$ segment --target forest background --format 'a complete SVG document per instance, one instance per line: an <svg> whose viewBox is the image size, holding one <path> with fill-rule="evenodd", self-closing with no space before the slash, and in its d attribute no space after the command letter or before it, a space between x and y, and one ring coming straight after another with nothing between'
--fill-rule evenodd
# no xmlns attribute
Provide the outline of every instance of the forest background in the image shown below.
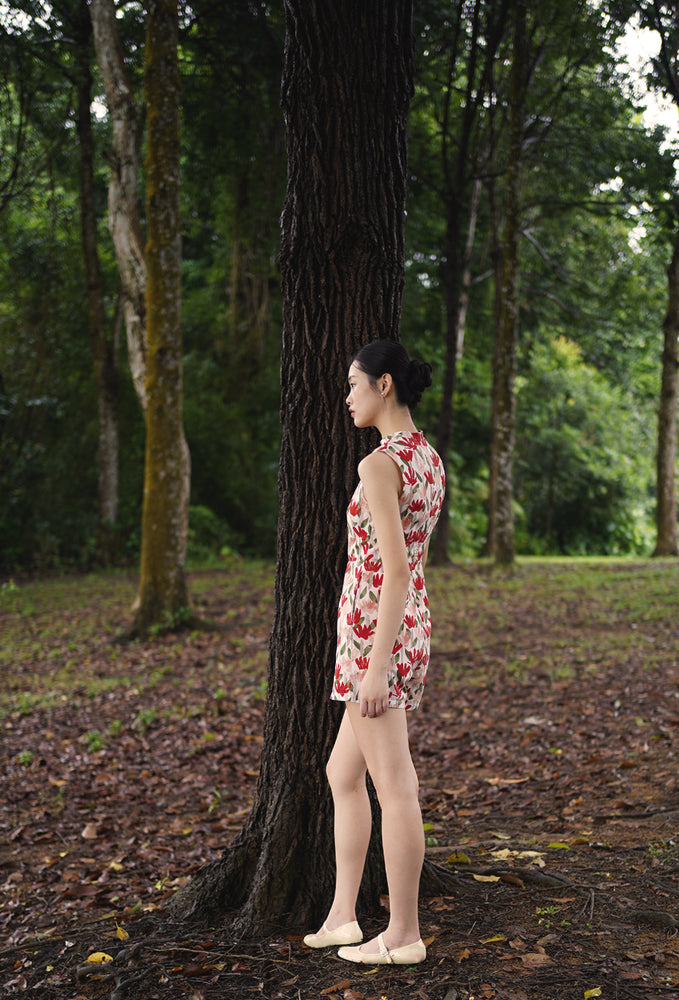
<svg viewBox="0 0 679 1000"><path fill-rule="evenodd" d="M631 22L638 30L655 5L575 3L531 11L521 162L521 270L515 390L517 401L513 467L516 552L532 554L650 554L656 543L656 457L668 280L679 206L673 147L664 129L645 118L620 43ZM144 466L144 421L125 354L119 273L106 219L111 128L96 64L89 11L84 1L2 4L0 91L0 572L135 562L139 554ZM286 161L280 86L285 28L282 5L238 0L225 4L200 0L180 10L182 266L184 425L191 456L190 558L218 557L230 551L271 557L276 539L282 305L278 256ZM409 117L409 175L402 338L411 352L433 362L435 382L417 418L432 441L439 441L451 406L447 460L450 488L449 555L476 556L487 547L489 475L498 266L509 186L508 95L512 42L507 6L500 2L443 3L427 0L414 6L416 77ZM102 498L97 345L93 341L83 229L83 79L90 88L92 192L111 377L107 388L114 405L118 451L115 497ZM118 4L118 23L135 100L143 107L144 16L140 4ZM650 82L673 99L660 59L647 66ZM140 128L139 210L144 221L144 134ZM663 42L676 62L676 10Z"/></svg>

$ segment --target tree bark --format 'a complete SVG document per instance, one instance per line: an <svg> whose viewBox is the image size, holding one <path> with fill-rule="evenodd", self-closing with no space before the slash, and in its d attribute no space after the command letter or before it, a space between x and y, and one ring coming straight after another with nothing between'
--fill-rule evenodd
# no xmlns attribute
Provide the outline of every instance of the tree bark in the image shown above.
<svg viewBox="0 0 679 1000"><path fill-rule="evenodd" d="M143 239L138 208L139 127L137 107L126 69L116 19L114 0L89 0L97 59L102 76L112 128L112 145L107 155L110 171L108 197L109 225L121 278L129 362L136 393L144 410L146 406L145 382L146 268Z"/></svg>
<svg viewBox="0 0 679 1000"><path fill-rule="evenodd" d="M515 400L514 389L519 313L519 249L521 226L521 168L527 72L526 27L526 0L516 0L513 13L515 17L510 86L509 139L504 239L498 326L496 330L493 364L491 475L495 492L495 524L489 535L494 541L493 556L496 564L507 565L514 561L513 460L515 421Z"/></svg>
<svg viewBox="0 0 679 1000"><path fill-rule="evenodd" d="M144 76L147 125L146 189L147 231L146 262L146 443L139 602L133 631L143 633L154 623L174 624L178 616L187 612L189 603L185 570L186 528L186 492L188 453L183 431L182 394L180 158L179 127L180 83L177 56L178 20L176 0L148 0Z"/></svg>
<svg viewBox="0 0 679 1000"><path fill-rule="evenodd" d="M99 544L103 557L109 556L110 530L117 523L118 512L118 406L119 384L117 361L118 322L116 316L110 328L106 320L97 237L97 223L94 199L94 144L92 131L91 110L92 77L90 66L90 53L92 30L86 0L81 0L77 21L78 97L77 124L80 161L80 207L82 242L87 288L88 319L97 390L99 422L98 473L99 516Z"/></svg>
<svg viewBox="0 0 679 1000"><path fill-rule="evenodd" d="M412 35L410 0L286 0L286 41L282 93L288 156L288 187L282 214L281 264L284 304L281 386L282 441L279 480L280 509L274 619L271 639L262 761L252 811L236 842L203 870L172 901L170 911L185 918L238 909L233 933L242 935L285 916L287 926L312 926L322 918L332 896L333 823L325 767L341 717L342 707L329 702L336 644L336 610L346 558L346 506L356 481L356 466L368 443L351 427L344 402L349 359L362 343L378 337L398 339L404 271L404 222L406 167L406 119L412 84ZM361 905L376 908L382 879L374 850L366 868Z"/></svg>
<svg viewBox="0 0 679 1000"><path fill-rule="evenodd" d="M668 307L663 326L664 336L660 400L658 414L657 479L656 483L657 497L656 519L657 535L654 556L674 556L678 555L677 538L677 510L675 481L678 361L677 348L679 333L679 233L676 233L672 257L668 270Z"/></svg>

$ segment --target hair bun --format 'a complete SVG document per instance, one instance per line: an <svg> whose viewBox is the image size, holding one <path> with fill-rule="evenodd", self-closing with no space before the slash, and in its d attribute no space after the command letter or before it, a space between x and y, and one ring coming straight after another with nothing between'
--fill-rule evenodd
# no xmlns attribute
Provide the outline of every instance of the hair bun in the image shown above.
<svg viewBox="0 0 679 1000"><path fill-rule="evenodd" d="M432 385L432 366L428 363L414 359L410 361L408 371L408 382L414 394L418 395L418 401L425 389Z"/></svg>

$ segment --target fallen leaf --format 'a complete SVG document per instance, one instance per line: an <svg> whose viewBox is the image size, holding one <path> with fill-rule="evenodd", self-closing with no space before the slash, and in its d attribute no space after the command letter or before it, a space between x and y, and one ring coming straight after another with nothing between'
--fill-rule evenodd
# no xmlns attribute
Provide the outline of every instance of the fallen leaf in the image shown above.
<svg viewBox="0 0 679 1000"><path fill-rule="evenodd" d="M584 1000L590 1000L590 998L599 997L602 995L602 989L598 987L592 989L584 991Z"/></svg>
<svg viewBox="0 0 679 1000"><path fill-rule="evenodd" d="M116 934L118 938L123 941L129 940L130 936L128 932L116 922Z"/></svg>
<svg viewBox="0 0 679 1000"><path fill-rule="evenodd" d="M334 993L347 989L351 987L351 980L343 980L321 991L321 996L327 996Z"/></svg>
<svg viewBox="0 0 679 1000"><path fill-rule="evenodd" d="M500 933L490 937L481 940L481 944L495 943L505 941L506 939L505 935Z"/></svg>
<svg viewBox="0 0 679 1000"><path fill-rule="evenodd" d="M85 961L91 963L97 964L101 964L113 961L113 957L103 952L97 952L89 954Z"/></svg>
<svg viewBox="0 0 679 1000"><path fill-rule="evenodd" d="M446 863L450 865L457 864L470 864L470 859L467 854L463 851L455 851L446 859Z"/></svg>
<svg viewBox="0 0 679 1000"><path fill-rule="evenodd" d="M99 824L91 822L85 826L81 832L81 837L92 840L97 839L99 830Z"/></svg>
<svg viewBox="0 0 679 1000"><path fill-rule="evenodd" d="M459 964L470 957L471 953L469 949L466 948L461 951L455 956L455 961Z"/></svg>
<svg viewBox="0 0 679 1000"><path fill-rule="evenodd" d="M542 948L538 948L535 952L530 952L520 956L520 959L526 968L539 968L553 964L553 960L548 956Z"/></svg>
<svg viewBox="0 0 679 1000"><path fill-rule="evenodd" d="M486 876L475 874L471 875L475 881L488 883L497 882L501 880L499 876L492 875L490 876Z"/></svg>

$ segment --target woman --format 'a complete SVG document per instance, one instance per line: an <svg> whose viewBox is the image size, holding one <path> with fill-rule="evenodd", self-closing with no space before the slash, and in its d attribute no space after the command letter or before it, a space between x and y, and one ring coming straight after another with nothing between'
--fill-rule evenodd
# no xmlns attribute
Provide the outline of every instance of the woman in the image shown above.
<svg viewBox="0 0 679 1000"><path fill-rule="evenodd" d="M377 427L383 440L358 466L360 481L348 508L349 556L338 613L337 658L332 698L346 703L344 716L327 768L335 809L334 827L336 864L335 896L322 930L303 939L312 948L340 945L339 957L361 964L414 964L425 960L426 948L420 937L418 918L418 887L424 855L424 838L417 779L409 751L406 712L418 706L425 682L431 628L423 573L429 540L441 510L444 488L442 462L413 422L411 412L431 382L431 366L410 359L401 344L381 340L363 347L349 367L347 404L356 427ZM355 907L371 832L371 811L365 773L369 771L381 805L383 845L390 903L390 920L384 932L363 945Z"/></svg>

